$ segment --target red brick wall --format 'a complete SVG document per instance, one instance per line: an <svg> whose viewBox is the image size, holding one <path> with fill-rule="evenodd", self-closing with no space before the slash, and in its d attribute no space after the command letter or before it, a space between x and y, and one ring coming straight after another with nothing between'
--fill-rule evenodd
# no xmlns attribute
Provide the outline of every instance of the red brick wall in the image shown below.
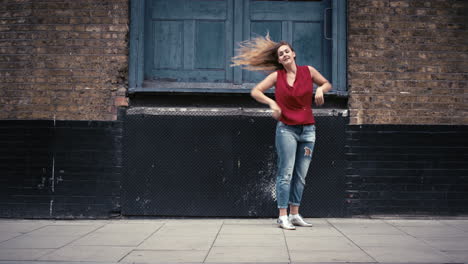
<svg viewBox="0 0 468 264"><path fill-rule="evenodd" d="M0 4L0 103L2 107L0 119L47 119L68 120L116 120L118 106L126 104L125 92L127 86L129 11L129 0L102 0L96 1L74 0L5 0Z"/></svg>
<svg viewBox="0 0 468 264"><path fill-rule="evenodd" d="M452 0L348 0L348 67L349 105L352 124L425 124L468 125L468 1Z"/></svg>

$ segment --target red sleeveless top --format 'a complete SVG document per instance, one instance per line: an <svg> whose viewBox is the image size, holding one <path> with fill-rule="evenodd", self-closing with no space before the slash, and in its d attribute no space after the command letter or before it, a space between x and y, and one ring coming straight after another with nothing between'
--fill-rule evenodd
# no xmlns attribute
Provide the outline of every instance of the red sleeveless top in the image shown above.
<svg viewBox="0 0 468 264"><path fill-rule="evenodd" d="M288 125L306 125L315 124L315 121L312 110L313 84L308 66L297 66L296 78L292 87L287 82L286 70L282 69L277 71L277 78L275 90L275 98L278 105L281 109L282 113L280 121Z"/></svg>

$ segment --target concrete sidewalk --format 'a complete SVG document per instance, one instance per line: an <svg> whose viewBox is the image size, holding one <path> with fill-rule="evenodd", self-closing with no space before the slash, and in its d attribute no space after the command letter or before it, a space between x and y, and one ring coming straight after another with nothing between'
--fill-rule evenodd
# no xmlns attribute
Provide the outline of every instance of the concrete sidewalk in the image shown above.
<svg viewBox="0 0 468 264"><path fill-rule="evenodd" d="M0 220L0 264L11 263L71 263L75 262L88 263L232 263L251 262L274 263L338 263L343 262L366 263L461 263L468 262L468 219L432 220L329 218L307 219L315 225L311 228L299 228L294 231L281 230L275 223L276 219L186 219L110 220Z"/></svg>

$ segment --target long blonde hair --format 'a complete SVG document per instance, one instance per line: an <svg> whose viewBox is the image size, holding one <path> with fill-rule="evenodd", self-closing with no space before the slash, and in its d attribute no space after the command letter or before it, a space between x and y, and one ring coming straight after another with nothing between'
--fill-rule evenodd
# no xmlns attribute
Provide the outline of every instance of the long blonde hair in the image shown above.
<svg viewBox="0 0 468 264"><path fill-rule="evenodd" d="M240 66L245 69L253 71L266 71L266 72L278 70L284 68L283 65L278 62L278 57L277 50L284 45L288 45L293 52L294 50L291 45L285 41L275 42L271 40L268 32L265 37L261 36L250 39L239 43L239 47L237 50L237 56L233 57L232 60L233 64L230 66Z"/></svg>

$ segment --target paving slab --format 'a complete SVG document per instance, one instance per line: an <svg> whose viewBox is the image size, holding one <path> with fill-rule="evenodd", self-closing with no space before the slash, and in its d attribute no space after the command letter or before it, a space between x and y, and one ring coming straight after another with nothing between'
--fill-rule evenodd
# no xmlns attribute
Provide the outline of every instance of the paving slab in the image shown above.
<svg viewBox="0 0 468 264"><path fill-rule="evenodd" d="M203 250L208 251L211 247L215 239L216 238L213 236L162 236L153 235L136 248L139 250Z"/></svg>
<svg viewBox="0 0 468 264"><path fill-rule="evenodd" d="M454 258L453 258L442 252L428 246L426 247L361 247L366 253L379 262L390 263L446 263L455 262Z"/></svg>
<svg viewBox="0 0 468 264"><path fill-rule="evenodd" d="M96 232L103 233L117 233L121 234L136 233L145 234L149 235L160 229L165 224L163 223L109 223L96 230Z"/></svg>
<svg viewBox="0 0 468 264"><path fill-rule="evenodd" d="M0 248L21 249L25 249L27 248L34 249L59 248L66 245L70 243L78 238L77 236L40 236L36 235L34 236L26 235L22 235L24 236L17 237L4 242L0 243Z"/></svg>
<svg viewBox="0 0 468 264"><path fill-rule="evenodd" d="M97 225L48 225L43 227L42 227L33 231L29 232L28 235L33 236L82 236L87 234L98 229L100 227Z"/></svg>
<svg viewBox="0 0 468 264"><path fill-rule="evenodd" d="M412 226L421 227L425 226L434 227L440 227L445 226L445 224L437 220L430 220L410 219L390 219L386 220L383 220L384 222L394 226Z"/></svg>
<svg viewBox="0 0 468 264"><path fill-rule="evenodd" d="M307 227L297 227L296 230L292 231L285 231L284 233L286 237L293 236L307 236L314 237L341 237L344 235L335 228L330 226L322 225L317 225L319 226Z"/></svg>
<svg viewBox="0 0 468 264"><path fill-rule="evenodd" d="M57 261L93 261L100 262L104 261L111 262L116 262L123 258L126 255L134 249L131 247L122 247L100 246L67 246L54 251L39 258L38 260Z"/></svg>
<svg viewBox="0 0 468 264"><path fill-rule="evenodd" d="M344 251L359 250L359 248L351 241L344 237L286 237L287 245L289 250L296 251L316 250L327 251L338 251L342 250Z"/></svg>
<svg viewBox="0 0 468 264"><path fill-rule="evenodd" d="M357 218L356 218L328 218L326 219L329 223L334 224L358 224L377 223L383 224L385 223L384 220L378 219Z"/></svg>
<svg viewBox="0 0 468 264"><path fill-rule="evenodd" d="M154 235L161 236L198 236L213 237L217 235L221 227L213 226L204 226L206 227L198 226L185 225L183 226L174 226L166 225L158 229L154 234Z"/></svg>
<svg viewBox="0 0 468 264"><path fill-rule="evenodd" d="M461 230L468 231L468 221L466 220L441 220L441 223L454 227L455 227Z"/></svg>
<svg viewBox="0 0 468 264"><path fill-rule="evenodd" d="M27 233L45 226L49 224L45 222L35 222L18 220L17 222L15 221L10 221L0 220L0 233Z"/></svg>
<svg viewBox="0 0 468 264"><path fill-rule="evenodd" d="M468 238L468 232L465 232L457 228L448 226L434 227L422 226L424 227L403 226L398 228L408 234L415 237L427 238L430 237L464 237Z"/></svg>
<svg viewBox="0 0 468 264"><path fill-rule="evenodd" d="M376 223L349 223L347 224L334 224L335 228L346 235L357 234L371 234L392 235L400 235L404 234L404 232L395 227L388 224Z"/></svg>
<svg viewBox="0 0 468 264"><path fill-rule="evenodd" d="M183 226L187 225L194 226L214 226L219 227L223 224L225 220L217 219L181 219L177 220L168 220L164 223L168 226Z"/></svg>
<svg viewBox="0 0 468 264"><path fill-rule="evenodd" d="M199 263L203 262L208 252L207 250L190 250L166 251L134 250L123 259L122 259L120 263L194 263L192 262Z"/></svg>
<svg viewBox="0 0 468 264"><path fill-rule="evenodd" d="M5 260L18 261L30 261L35 260L44 255L53 251L53 249L14 249L0 248L0 260L7 261Z"/></svg>
<svg viewBox="0 0 468 264"><path fill-rule="evenodd" d="M299 263L303 262L308 263L327 263L331 262L336 263L342 262L345 263L349 262L368 263L375 263L376 261L371 257L364 252L360 250L350 250L346 251L340 250L333 251L317 250L290 250L291 261L294 263Z"/></svg>
<svg viewBox="0 0 468 264"><path fill-rule="evenodd" d="M111 222L111 220L97 219L71 219L67 220L58 219L54 220L43 220L46 221L47 225L94 225L101 226Z"/></svg>
<svg viewBox="0 0 468 264"><path fill-rule="evenodd" d="M81 261L77 262L63 261L26 261L28 262L22 261L4 261L0 260L0 264L69 264L73 263L78 264L118 264L118 262L106 262L98 261L100 262L92 261Z"/></svg>
<svg viewBox="0 0 468 264"><path fill-rule="evenodd" d="M219 262L217 263L226 262L231 262L235 263L244 262L289 262L289 255L287 249L284 247L257 247L213 247L209 253L206 262Z"/></svg>
<svg viewBox="0 0 468 264"><path fill-rule="evenodd" d="M22 233L14 233L0 232L0 242L2 242L13 238L16 237L23 235Z"/></svg>
<svg viewBox="0 0 468 264"><path fill-rule="evenodd" d="M227 235L231 234L232 235L274 235L283 234L283 229L279 228L277 224L271 224L267 225L223 225L220 232L220 235Z"/></svg>
<svg viewBox="0 0 468 264"><path fill-rule="evenodd" d="M252 225L260 225L264 224L269 225L276 223L277 219L275 218L267 218L265 219L227 219L223 221L223 224L226 225L234 224L235 225L243 224Z"/></svg>
<svg viewBox="0 0 468 264"><path fill-rule="evenodd" d="M359 246L366 246L373 247L380 246L380 247L384 246L391 247L389 246L408 247L421 247L419 246L428 247L427 243L421 240L408 235L380 235L353 234L346 236L352 241Z"/></svg>
<svg viewBox="0 0 468 264"><path fill-rule="evenodd" d="M466 249L464 250L451 250L443 251L443 253L454 259L455 262L462 263L468 263L468 250Z"/></svg>
<svg viewBox="0 0 468 264"><path fill-rule="evenodd" d="M443 251L456 250L467 251L468 253L468 237L430 237L421 239L423 241L427 244L437 249Z"/></svg>
<svg viewBox="0 0 468 264"><path fill-rule="evenodd" d="M303 218L307 221L305 222L309 222L315 226L326 225L330 225L330 224L327 219L323 218Z"/></svg>
<svg viewBox="0 0 468 264"><path fill-rule="evenodd" d="M91 245L100 246L137 246L150 236L149 234L145 233L130 233L126 234L118 233L110 233L96 232L85 236L73 242L72 245L84 245L93 246Z"/></svg>
<svg viewBox="0 0 468 264"><path fill-rule="evenodd" d="M226 235L221 234L217 238L213 246L218 247L246 247L250 246L255 247L255 246L260 247L286 247L286 242L284 237L282 234L274 235Z"/></svg>
<svg viewBox="0 0 468 264"><path fill-rule="evenodd" d="M228 219L224 220L224 225L228 225L232 224L237 225L237 224L258 225L276 225L277 221L277 218L267 218L263 219ZM318 218L304 218L306 221L311 223L315 225L328 225L328 223L326 219Z"/></svg>
<svg viewBox="0 0 468 264"><path fill-rule="evenodd" d="M437 220L419 219L347 219L332 218L328 219L306 218L315 225L310 228L298 227L294 232L277 228L276 219L153 219L93 220L16 220L0 221L0 264L11 262L22 263L26 261L31 264L50 263L58 264L74 262L102 263L134 263L188 262L201 263L205 261L211 263L340 263L346 262L363 263L459 263L468 262L468 219Z"/></svg>

